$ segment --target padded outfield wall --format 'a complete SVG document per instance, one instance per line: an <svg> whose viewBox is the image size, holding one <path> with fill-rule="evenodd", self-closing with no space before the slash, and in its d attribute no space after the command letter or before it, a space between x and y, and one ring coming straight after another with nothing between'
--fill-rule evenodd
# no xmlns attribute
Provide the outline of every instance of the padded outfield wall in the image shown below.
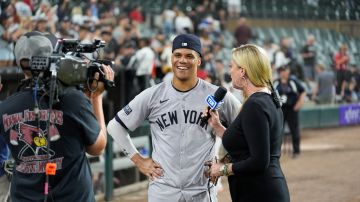
<svg viewBox="0 0 360 202"><path fill-rule="evenodd" d="M329 105L307 107L303 108L300 112L300 128L316 128L335 127L340 126L355 125L360 124L360 103L355 103L351 104Z"/></svg>

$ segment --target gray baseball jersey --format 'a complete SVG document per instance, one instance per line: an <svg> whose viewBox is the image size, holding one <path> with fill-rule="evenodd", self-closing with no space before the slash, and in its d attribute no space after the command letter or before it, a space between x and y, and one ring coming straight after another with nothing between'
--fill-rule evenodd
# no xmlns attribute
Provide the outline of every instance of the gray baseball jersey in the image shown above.
<svg viewBox="0 0 360 202"><path fill-rule="evenodd" d="M203 127L200 126L202 112L207 105L205 100L208 95L213 95L218 87L200 79L197 84L193 89L186 92L182 92L175 89L172 85L170 81L161 83L145 90L133 99L130 103L117 113L116 119L120 119L127 128L132 131L142 124L145 119L149 120L152 139L153 150L152 159L162 165L164 176L149 183L149 201L181 201L181 199L188 201L208 201L207 186L207 180L204 174L204 161L213 160L215 138L211 134L212 128L207 124ZM231 93L227 93L224 99L224 104L219 108L220 119L229 123L234 120L240 110L241 104Z"/></svg>

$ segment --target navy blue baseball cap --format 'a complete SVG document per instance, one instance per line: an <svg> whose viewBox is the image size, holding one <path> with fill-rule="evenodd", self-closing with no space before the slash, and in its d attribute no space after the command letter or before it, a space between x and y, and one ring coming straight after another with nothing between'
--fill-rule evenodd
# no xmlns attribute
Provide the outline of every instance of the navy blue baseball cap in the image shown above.
<svg viewBox="0 0 360 202"><path fill-rule="evenodd" d="M201 56L201 44L200 39L196 36L192 34L181 34L177 36L176 36L174 40L173 41L172 52L174 52L174 50L181 48L185 48L193 50L200 54L200 58Z"/></svg>

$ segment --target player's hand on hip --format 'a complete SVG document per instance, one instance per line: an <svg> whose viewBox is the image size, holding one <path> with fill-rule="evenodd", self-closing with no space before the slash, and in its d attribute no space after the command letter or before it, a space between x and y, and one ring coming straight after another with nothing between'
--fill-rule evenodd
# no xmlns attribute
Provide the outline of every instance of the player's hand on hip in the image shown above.
<svg viewBox="0 0 360 202"><path fill-rule="evenodd" d="M209 161L205 161L204 166L205 166L204 173L205 177L209 178L210 176L212 163L213 163L210 159Z"/></svg>
<svg viewBox="0 0 360 202"><path fill-rule="evenodd" d="M160 164L156 162L151 158L141 158L141 160L135 163L136 165L140 171L142 173L147 176L152 180L159 178L163 176L163 170Z"/></svg>

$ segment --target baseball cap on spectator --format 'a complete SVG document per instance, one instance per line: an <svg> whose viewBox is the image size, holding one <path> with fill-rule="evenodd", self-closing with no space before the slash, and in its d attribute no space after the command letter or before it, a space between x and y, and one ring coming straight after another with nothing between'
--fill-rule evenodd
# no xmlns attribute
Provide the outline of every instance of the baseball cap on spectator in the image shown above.
<svg viewBox="0 0 360 202"><path fill-rule="evenodd" d="M174 52L174 50L181 48L185 48L193 50L200 54L200 58L201 56L201 44L200 39L196 36L192 34L181 34L177 36L176 36L174 40L173 41L172 52Z"/></svg>
<svg viewBox="0 0 360 202"><path fill-rule="evenodd" d="M17 65L20 67L20 61L23 59L27 59L31 60L32 56L44 56L48 57L52 54L53 50L53 47L51 42L43 33L35 31L31 32L29 32L20 37L17 41L14 49L14 53L16 60Z"/></svg>

